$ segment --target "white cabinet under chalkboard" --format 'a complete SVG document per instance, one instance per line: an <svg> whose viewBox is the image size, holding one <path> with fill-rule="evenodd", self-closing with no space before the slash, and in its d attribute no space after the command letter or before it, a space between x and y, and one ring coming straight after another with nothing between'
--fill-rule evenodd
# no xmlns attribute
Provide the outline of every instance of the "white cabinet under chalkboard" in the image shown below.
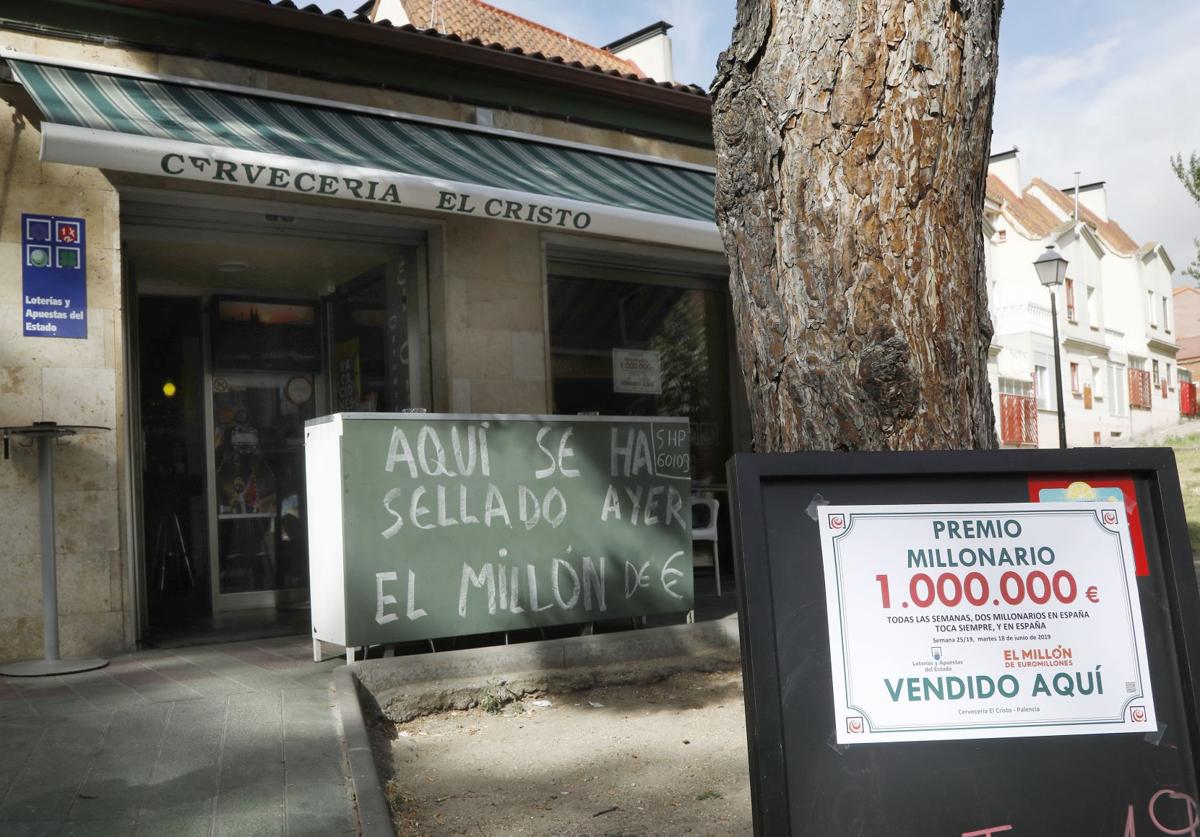
<svg viewBox="0 0 1200 837"><path fill-rule="evenodd" d="M694 602L691 553L689 424L686 418L659 418L345 413L309 420L305 429L313 640L353 647L691 610Z"/></svg>

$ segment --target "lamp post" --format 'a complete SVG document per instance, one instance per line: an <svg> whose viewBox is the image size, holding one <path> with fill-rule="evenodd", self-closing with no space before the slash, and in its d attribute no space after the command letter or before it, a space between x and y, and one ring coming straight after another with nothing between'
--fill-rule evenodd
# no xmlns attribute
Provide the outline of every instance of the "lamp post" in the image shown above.
<svg viewBox="0 0 1200 837"><path fill-rule="evenodd" d="M1045 250L1033 263L1040 282L1048 289L1050 295L1056 384L1057 388L1057 412L1060 448L1067 448L1061 364L1056 303L1055 289L1064 283L1068 262L1050 242Z"/></svg>

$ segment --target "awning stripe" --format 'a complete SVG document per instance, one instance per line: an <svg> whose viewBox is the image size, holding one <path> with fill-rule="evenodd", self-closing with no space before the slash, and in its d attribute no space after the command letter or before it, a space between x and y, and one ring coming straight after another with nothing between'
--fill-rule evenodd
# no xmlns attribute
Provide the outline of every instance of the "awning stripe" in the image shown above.
<svg viewBox="0 0 1200 837"><path fill-rule="evenodd" d="M483 133L423 121L272 98L268 92L216 89L173 81L136 78L121 74L12 57L7 60L50 124L205 146L214 171L235 163L218 163L220 149L271 155L419 178L488 187L488 193L517 193L555 199L712 224L714 178L711 172L629 157L502 134ZM536 224L536 205L519 220ZM448 209L444 195L434 209ZM73 148L78 148L78 135L73 135ZM471 212L466 203L456 211Z"/></svg>
<svg viewBox="0 0 1200 837"><path fill-rule="evenodd" d="M293 105L260 98L12 60L19 77L50 121L77 126L257 150L337 163L360 164L552 195L701 220L712 219L712 177L700 172L558 147L370 116Z"/></svg>

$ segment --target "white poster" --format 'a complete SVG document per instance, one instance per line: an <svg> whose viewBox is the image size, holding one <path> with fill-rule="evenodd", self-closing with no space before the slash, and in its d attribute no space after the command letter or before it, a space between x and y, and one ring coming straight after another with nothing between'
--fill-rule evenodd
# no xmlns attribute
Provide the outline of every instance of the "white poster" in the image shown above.
<svg viewBox="0 0 1200 837"><path fill-rule="evenodd" d="M1125 507L1111 502L1076 502L906 506L823 506L819 516L827 602L837 742L843 744L1156 731L1156 723Z"/></svg>
<svg viewBox="0 0 1200 837"><path fill-rule="evenodd" d="M661 361L659 352L621 349L614 348L612 352L613 364L613 391L617 393L644 394L660 395L662 391Z"/></svg>

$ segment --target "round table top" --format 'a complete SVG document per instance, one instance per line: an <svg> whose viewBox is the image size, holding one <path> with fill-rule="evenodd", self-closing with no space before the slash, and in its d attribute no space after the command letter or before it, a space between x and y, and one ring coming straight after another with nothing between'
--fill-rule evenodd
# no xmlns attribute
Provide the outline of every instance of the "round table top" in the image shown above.
<svg viewBox="0 0 1200 837"><path fill-rule="evenodd" d="M54 422L36 422L32 425L18 426L8 426L0 427L0 432L6 437L12 435L41 436L69 436L84 433L107 431L112 429L104 426L82 425L72 425L58 424Z"/></svg>

